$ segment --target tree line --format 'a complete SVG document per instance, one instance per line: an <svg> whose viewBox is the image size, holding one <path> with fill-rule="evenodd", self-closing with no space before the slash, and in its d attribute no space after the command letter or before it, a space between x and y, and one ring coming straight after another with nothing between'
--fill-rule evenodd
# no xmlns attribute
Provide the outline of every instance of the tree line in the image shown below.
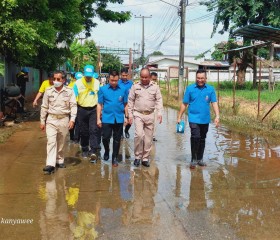
<svg viewBox="0 0 280 240"><path fill-rule="evenodd" d="M48 70L55 69L58 64L65 63L66 59L74 57L69 47L74 41L78 34L83 32L87 38L91 35L90 30L97 25L93 20L95 16L106 22L114 22L123 23L129 20L131 16L130 11L112 11L108 9L108 4L113 3L123 4L124 0L39 0L2 0L0 4L1 11L0 14L0 53L8 62L12 62L22 66L31 66L35 68ZM94 56L94 49L91 49L90 56Z"/></svg>

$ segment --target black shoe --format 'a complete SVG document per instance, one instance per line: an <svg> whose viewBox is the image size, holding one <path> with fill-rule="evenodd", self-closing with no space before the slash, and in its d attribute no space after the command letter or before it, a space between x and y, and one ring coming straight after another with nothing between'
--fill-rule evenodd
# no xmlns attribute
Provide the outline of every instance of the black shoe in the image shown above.
<svg viewBox="0 0 280 240"><path fill-rule="evenodd" d="M207 164L202 160L198 160L198 163L197 164L202 167L207 166Z"/></svg>
<svg viewBox="0 0 280 240"><path fill-rule="evenodd" d="M150 162L148 161L142 161L142 165L146 167L150 167Z"/></svg>
<svg viewBox="0 0 280 240"><path fill-rule="evenodd" d="M137 168L139 166L141 161L139 160L141 159L136 159L134 160L134 164Z"/></svg>
<svg viewBox="0 0 280 240"><path fill-rule="evenodd" d="M92 163L96 163L97 161L97 155L95 153L91 153L89 157L90 157L90 162Z"/></svg>
<svg viewBox="0 0 280 240"><path fill-rule="evenodd" d="M103 158L104 161L108 161L109 159L109 151L107 154L105 151Z"/></svg>
<svg viewBox="0 0 280 240"><path fill-rule="evenodd" d="M49 175L55 172L55 167L48 165L47 166L43 168L44 174Z"/></svg>
<svg viewBox="0 0 280 240"><path fill-rule="evenodd" d="M116 157L113 157L112 160L112 166L114 167L118 167L118 162Z"/></svg>
<svg viewBox="0 0 280 240"><path fill-rule="evenodd" d="M66 168L66 165L63 163L56 163L56 167L59 168Z"/></svg>
<svg viewBox="0 0 280 240"><path fill-rule="evenodd" d="M130 138L130 136L129 132L125 132L125 136L126 138Z"/></svg>
<svg viewBox="0 0 280 240"><path fill-rule="evenodd" d="M153 136L153 141L157 141L158 140L154 137Z"/></svg>

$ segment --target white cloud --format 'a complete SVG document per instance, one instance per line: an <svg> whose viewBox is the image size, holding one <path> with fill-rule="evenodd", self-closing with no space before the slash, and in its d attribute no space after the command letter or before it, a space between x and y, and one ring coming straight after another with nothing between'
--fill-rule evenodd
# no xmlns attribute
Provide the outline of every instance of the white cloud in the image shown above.
<svg viewBox="0 0 280 240"><path fill-rule="evenodd" d="M134 48L136 43L141 45L142 37L142 18L136 18L133 16L148 16L152 15L152 18L145 18L145 55L159 49L165 54L170 54L175 55L179 54L179 40L180 34L178 29L173 34L169 34L176 28L174 27L180 23L176 8L160 1L150 0L125 0L124 5L112 4L110 5L110 9L116 11L132 11L132 17L130 21L123 24L111 23L105 23L97 19L98 26L92 30L92 37L98 45L117 48ZM227 39L227 35L223 35L215 34L212 39L211 36L213 25L213 16L206 17L202 18L203 22L199 22L199 18L208 14L209 14L204 7L197 5L193 5L195 1L189 1L192 6L187 6L186 15L187 22L194 19L198 19L198 23L192 24L186 23L185 52L186 55L196 55L209 49L219 42ZM165 35L170 36L167 41L162 43L161 47L157 49L162 40ZM180 0L165 0L175 5L179 5ZM127 62L128 57L121 57Z"/></svg>

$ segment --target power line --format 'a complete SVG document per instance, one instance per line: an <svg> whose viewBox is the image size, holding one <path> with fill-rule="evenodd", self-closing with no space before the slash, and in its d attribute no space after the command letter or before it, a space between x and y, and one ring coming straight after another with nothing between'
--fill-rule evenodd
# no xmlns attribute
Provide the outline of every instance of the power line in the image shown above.
<svg viewBox="0 0 280 240"><path fill-rule="evenodd" d="M196 18L186 21L186 23L196 23L204 21L212 18L216 13L217 12L213 12L208 14L207 14L200 17Z"/></svg>
<svg viewBox="0 0 280 240"><path fill-rule="evenodd" d="M179 8L179 7L172 4L163 0L160 0L160 1L170 5L177 8L178 10Z"/></svg>
<svg viewBox="0 0 280 240"><path fill-rule="evenodd" d="M168 34L169 30L172 29L173 26L176 25L176 21L179 21L178 15L173 13L175 12L171 9L175 10L175 8L171 6L170 5L167 9L167 11L164 16L163 19L160 19L158 26L155 27L156 31L153 32L148 38L152 41L157 41L162 38L163 33L164 34Z"/></svg>
<svg viewBox="0 0 280 240"><path fill-rule="evenodd" d="M146 3L142 3L131 5L124 5L120 6L110 7L110 9L118 8L122 8L131 7L137 6L150 4L158 2L160 2L160 0L155 1Z"/></svg>

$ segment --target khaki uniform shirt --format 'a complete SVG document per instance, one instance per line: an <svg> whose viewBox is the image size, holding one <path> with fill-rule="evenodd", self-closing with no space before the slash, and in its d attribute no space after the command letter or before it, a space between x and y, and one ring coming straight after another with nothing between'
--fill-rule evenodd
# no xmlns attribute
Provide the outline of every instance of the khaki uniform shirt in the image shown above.
<svg viewBox="0 0 280 240"><path fill-rule="evenodd" d="M140 112L153 112L156 110L158 113L158 115L162 115L163 106L162 97L159 86L157 85L152 81L147 85L142 85L141 82L135 83L130 90L128 101L128 111L129 117L133 116L133 111Z"/></svg>
<svg viewBox="0 0 280 240"><path fill-rule="evenodd" d="M77 113L77 105L75 96L73 90L70 88L65 86L60 90L62 91L57 91L53 86L49 88L48 88L45 93L43 99L40 118L41 124L45 124L47 115L49 114L50 115L57 116L58 119L63 117L64 116L70 116L70 121L76 122L75 121L75 120Z"/></svg>

